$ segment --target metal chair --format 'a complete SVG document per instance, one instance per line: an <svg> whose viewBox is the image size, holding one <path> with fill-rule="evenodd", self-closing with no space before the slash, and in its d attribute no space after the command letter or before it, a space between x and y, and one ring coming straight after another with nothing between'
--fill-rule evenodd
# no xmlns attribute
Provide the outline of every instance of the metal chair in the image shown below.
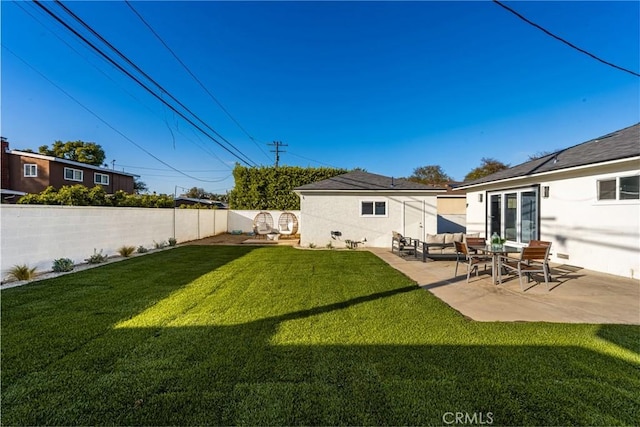
<svg viewBox="0 0 640 427"><path fill-rule="evenodd" d="M549 247L549 251L552 244L552 242L539 240L531 240L527 246L531 246L535 247L536 246ZM543 261L545 262L547 266L548 276L548 281L552 281L551 271L549 265L549 257L550 253L547 253L547 258Z"/></svg>
<svg viewBox="0 0 640 427"><path fill-rule="evenodd" d="M486 264L492 262L491 258L484 255L481 255L470 253L469 249L466 243L462 242L454 242L456 250L456 262L454 276L457 276L458 264L462 263L467 265L467 284L469 281L471 272L474 268L476 271L476 276L478 276L479 272L478 266L484 263L486 271Z"/></svg>
<svg viewBox="0 0 640 427"><path fill-rule="evenodd" d="M543 273L547 291L549 291L549 274L547 261L550 246L529 246L523 248L519 259L504 257L501 258L501 264L504 269L517 272L519 278L521 290L524 292L523 275L527 275L527 280L529 283L532 273Z"/></svg>

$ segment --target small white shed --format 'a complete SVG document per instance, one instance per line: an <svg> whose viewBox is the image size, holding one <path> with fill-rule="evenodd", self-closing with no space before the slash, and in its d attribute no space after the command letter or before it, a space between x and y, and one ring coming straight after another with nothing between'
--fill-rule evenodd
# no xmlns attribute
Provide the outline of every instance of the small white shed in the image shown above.
<svg viewBox="0 0 640 427"><path fill-rule="evenodd" d="M356 170L342 175L299 187L294 190L300 197L300 213L303 224L300 245L305 246L314 245L321 247L331 243L335 246L341 245L340 241L349 240L360 241L366 239L366 245L373 247L391 247L392 231L397 231L408 237L424 240L425 233L435 234L437 230L437 194L442 194L446 189Z"/></svg>

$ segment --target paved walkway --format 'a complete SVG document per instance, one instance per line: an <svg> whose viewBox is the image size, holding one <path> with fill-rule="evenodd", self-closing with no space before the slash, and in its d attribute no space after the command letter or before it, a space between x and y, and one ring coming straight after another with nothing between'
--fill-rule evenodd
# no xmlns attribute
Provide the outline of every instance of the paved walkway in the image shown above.
<svg viewBox="0 0 640 427"><path fill-rule="evenodd" d="M552 265L553 280L548 293L544 282L537 284L533 281L526 285L533 286L522 292L517 276L509 276L503 279L503 285L492 285L490 267L486 274L481 270L479 277L472 274L469 284L466 280L466 265L459 266L457 277L454 277L455 260L443 260L424 262L403 258L391 253L389 249L369 248L369 250L427 290L464 315L478 321L537 321L570 323L619 324L640 324L640 281L613 276L564 265Z"/></svg>

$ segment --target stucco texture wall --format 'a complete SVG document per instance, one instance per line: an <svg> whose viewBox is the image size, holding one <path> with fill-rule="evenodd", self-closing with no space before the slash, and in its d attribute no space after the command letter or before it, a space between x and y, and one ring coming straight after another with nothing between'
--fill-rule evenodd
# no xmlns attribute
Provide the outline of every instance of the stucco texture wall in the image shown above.
<svg viewBox="0 0 640 427"><path fill-rule="evenodd" d="M40 271L50 271L53 259L70 258L76 263L81 263L93 253L94 248L108 255L117 254L117 249L123 246L145 246L152 249L154 241L160 242L174 236L179 243L227 232L227 210L221 210L125 208L20 205L1 205L0 210L1 228L0 251L0 268L3 279L13 265L26 264Z"/></svg>
<svg viewBox="0 0 640 427"><path fill-rule="evenodd" d="M588 174L584 171L568 172L546 180L539 179L520 182L512 186L536 184L540 184L540 188L549 185L549 198L540 197L540 239L552 242L551 261L556 263L567 264L614 275L635 278L640 277L640 200L601 201L597 200L597 180L638 174L637 165L630 164L626 167L615 166L604 166ZM469 232L485 233L485 215L486 194L484 190L467 193L467 228ZM483 194L483 203L478 201L478 194Z"/></svg>
<svg viewBox="0 0 640 427"><path fill-rule="evenodd" d="M325 246L329 243L335 246L341 246L345 240L358 240L366 239L366 246L373 247L391 247L392 231L404 232L404 202L424 202L425 210L425 216L423 226L426 232L435 234L437 229L436 196L385 194L377 194L373 195L365 193L359 194L307 194L301 195L301 215L304 226L302 230L300 245L305 246L313 244L319 247ZM364 217L360 215L360 204L362 200L371 201L387 201L387 216ZM331 239L331 231L338 231L342 234L340 239Z"/></svg>

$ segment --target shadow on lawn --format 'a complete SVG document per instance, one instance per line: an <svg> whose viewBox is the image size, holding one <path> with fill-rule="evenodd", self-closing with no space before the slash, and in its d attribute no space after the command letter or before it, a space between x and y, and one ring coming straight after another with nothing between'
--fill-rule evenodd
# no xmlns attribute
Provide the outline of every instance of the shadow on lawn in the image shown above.
<svg viewBox="0 0 640 427"><path fill-rule="evenodd" d="M50 348L38 350L39 339L23 342L23 351L37 354L35 366L24 366L17 360L3 360L2 425L80 424L153 425L239 425L442 425L444 413L461 412L491 419L495 425L591 425L634 424L640 411L639 382L636 365L579 347L563 346L456 345L351 345L340 343L340 332L332 331L337 344L273 344L273 339L286 322L303 322L301 333L313 328L319 315L355 308L359 305L401 296L420 289L416 286L407 286L235 325L103 329L122 317L122 313L109 312L109 304L126 303L126 298L136 298L135 294L109 299L109 293L103 294L106 313L97 317L99 325L88 322L89 335L64 339L64 321L57 325L60 332L52 331L54 341ZM247 253L251 248L239 248L214 261L216 250L198 254L199 246L188 252L193 265L177 268L180 278L169 287L130 305L129 316L139 313L151 299L159 299L209 271ZM165 262L180 262L180 252L161 260ZM6 378L4 370L8 365L19 370ZM55 344L65 346L55 358Z"/></svg>
<svg viewBox="0 0 640 427"><path fill-rule="evenodd" d="M629 326L625 325L606 324L604 325L600 325L598 330L597 335L602 338L621 347L634 352L640 355L640 328L636 329L637 333L630 337L626 332Z"/></svg>

